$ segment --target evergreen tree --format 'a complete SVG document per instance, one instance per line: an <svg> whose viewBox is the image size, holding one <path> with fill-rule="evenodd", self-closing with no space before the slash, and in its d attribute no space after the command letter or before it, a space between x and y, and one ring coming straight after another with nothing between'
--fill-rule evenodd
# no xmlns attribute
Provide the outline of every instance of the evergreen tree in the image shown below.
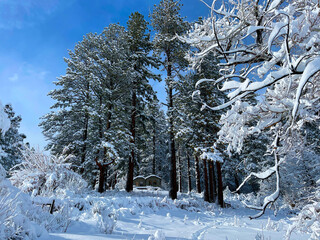
<svg viewBox="0 0 320 240"><path fill-rule="evenodd" d="M25 135L19 132L20 124L22 119L21 116L16 116L11 104L6 104L4 107L4 113L6 113L10 122L10 128L4 133L0 132L0 163L7 171L17 164L21 163L21 152L24 148L23 140L27 137Z"/></svg>
<svg viewBox="0 0 320 240"><path fill-rule="evenodd" d="M179 12L181 7L179 1L173 0L161 0L158 6L155 6L152 13L151 18L153 28L157 33L154 39L154 47L155 53L159 55L164 54L164 60L162 63L166 71L166 86L168 106L169 137L170 161L171 166L170 181L170 189L169 194L172 199L177 199L177 187L176 164L176 149L174 136L173 97L175 85L175 78L181 69L182 69L188 65L184 57L189 46L176 39L176 34L180 35L186 32L189 27L188 23L184 21Z"/></svg>
<svg viewBox="0 0 320 240"><path fill-rule="evenodd" d="M175 97L176 121L175 136L179 143L187 146L189 152L193 153L195 157L195 167L196 174L197 190L201 192L200 180L201 170L200 172L199 157L203 151L207 151L215 143L218 138L217 133L219 130L219 126L218 122L223 111L218 111L214 112L209 109L201 109L203 102L214 105L215 104L221 104L226 99L226 95L218 90L217 86L210 84L204 84L199 86L197 92L195 86L198 81L202 79L217 79L219 75L218 73L217 62L214 56L212 54L204 58L195 71L191 72L184 76L180 76L179 80L176 85L177 93ZM209 159L204 159L202 164L203 168L203 173L205 188L205 199L209 201L214 201L216 193L216 181L215 177L219 177L215 172L214 166ZM222 185L218 188L222 189ZM215 164L219 165L220 163Z"/></svg>
<svg viewBox="0 0 320 240"><path fill-rule="evenodd" d="M150 35L148 32L147 23L144 19L143 15L137 12L130 14L129 20L127 24L128 28L128 43L130 47L130 57L129 59L132 71L130 76L131 80L130 88L131 92L131 122L130 126L131 140L131 153L129 159L127 180L126 187L126 191L133 191L133 186L134 164L136 161L136 153L137 149L136 142L136 134L137 120L143 125L142 117L143 115L143 105L148 101L152 101L155 96L153 89L149 83L149 79L153 79L160 80L160 77L147 68L149 67L158 68L159 64L159 60L149 54L152 48L152 45L150 41Z"/></svg>
<svg viewBox="0 0 320 240"><path fill-rule="evenodd" d="M66 75L60 77L56 85L61 87L49 93L56 102L52 108L57 109L44 117L41 126L43 127L45 136L50 140L48 147L54 154L61 154L63 147L67 146L69 150L75 157L74 167L91 183L97 186L99 192L104 191L106 183L106 172L109 165L119 158L126 159L129 147L129 135L128 131L129 121L128 111L130 107L130 99L127 89L130 78L129 57L128 36L124 28L116 24L112 24L100 34L87 34L82 41L76 45L74 52L69 51L70 59L66 59L68 66ZM121 152L121 156L116 153Z"/></svg>

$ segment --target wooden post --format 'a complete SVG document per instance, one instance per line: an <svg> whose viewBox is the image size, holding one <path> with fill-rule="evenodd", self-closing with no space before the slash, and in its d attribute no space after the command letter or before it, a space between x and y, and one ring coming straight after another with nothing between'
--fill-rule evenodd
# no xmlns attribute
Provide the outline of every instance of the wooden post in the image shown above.
<svg viewBox="0 0 320 240"><path fill-rule="evenodd" d="M50 214L53 214L54 206L55 202L54 198L51 204L50 210Z"/></svg>

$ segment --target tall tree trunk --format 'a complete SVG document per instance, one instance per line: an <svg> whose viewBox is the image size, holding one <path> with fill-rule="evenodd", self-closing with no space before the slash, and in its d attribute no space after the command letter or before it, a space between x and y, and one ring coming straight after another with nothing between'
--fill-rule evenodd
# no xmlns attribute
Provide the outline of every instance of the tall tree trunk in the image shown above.
<svg viewBox="0 0 320 240"><path fill-rule="evenodd" d="M213 185L213 190L214 200L212 201L216 202L217 196L217 186L216 177L214 164L212 161L212 168L213 182L212 181Z"/></svg>
<svg viewBox="0 0 320 240"><path fill-rule="evenodd" d="M126 191L129 192L133 190L133 176L134 168L134 164L132 160L132 156L130 156L129 159L128 172L127 176Z"/></svg>
<svg viewBox="0 0 320 240"><path fill-rule="evenodd" d="M191 192L192 191L191 178L191 171L190 167L191 169L190 162L190 156L187 152L187 160L188 174L188 192Z"/></svg>
<svg viewBox="0 0 320 240"><path fill-rule="evenodd" d="M89 118L90 117L88 111L89 110L85 110L85 117L84 130L82 138L83 144L81 158L81 163L79 171L80 174L83 174L84 172L84 165L86 157L87 151L87 142L88 136ZM89 95L90 89L90 85L89 80L86 85L86 91L85 102L87 103L90 99L90 93Z"/></svg>
<svg viewBox="0 0 320 240"><path fill-rule="evenodd" d="M84 172L84 165L86 157L87 149L88 130L89 116L89 115L86 111L85 116L85 122L83 136L82 138L83 144L81 158L81 163L79 171L80 174L83 174Z"/></svg>
<svg viewBox="0 0 320 240"><path fill-rule="evenodd" d="M179 191L182 192L182 167L181 154L181 150L179 145L178 150L178 158L179 174Z"/></svg>
<svg viewBox="0 0 320 240"><path fill-rule="evenodd" d="M152 140L153 144L153 153L152 168L152 173L155 174L156 174L156 122L154 118L153 121L153 136Z"/></svg>
<svg viewBox="0 0 320 240"><path fill-rule="evenodd" d="M105 181L105 190L111 189L110 188L110 179L108 182L108 174L109 170L108 172L109 169L108 164L105 168L105 177L104 175Z"/></svg>
<svg viewBox="0 0 320 240"><path fill-rule="evenodd" d="M175 144L174 135L173 104L173 100L172 75L171 54L169 50L166 52L168 64L167 73L167 78L168 98L169 102L168 106L169 118L169 131L170 153L170 160L171 164L170 175L170 189L169 194L170 198L174 200L175 199L177 198L177 182L176 157Z"/></svg>
<svg viewBox="0 0 320 240"><path fill-rule="evenodd" d="M103 153L101 153L101 150L97 151L95 161L99 169L99 179L98 192L102 193L105 189L104 190L105 184L105 171L106 165L104 165L106 160L105 158L106 156L106 147L103 148ZM112 106L113 105L109 104L108 109L107 118L106 131L110 129L111 125L111 120L112 112L111 114ZM103 123L101 118L99 118L99 137L101 142L103 141L104 133L103 127ZM100 106L102 106L102 99L100 96ZM98 161L100 157L103 160L102 163Z"/></svg>
<svg viewBox="0 0 320 240"><path fill-rule="evenodd" d="M214 202L215 200L214 192L213 175L213 161L208 161L209 171L209 188L210 192L209 197L210 202Z"/></svg>
<svg viewBox="0 0 320 240"><path fill-rule="evenodd" d="M218 186L218 203L222 208L224 207L223 194L223 189L222 176L221 165L219 161L217 161L216 164L217 170Z"/></svg>
<svg viewBox="0 0 320 240"><path fill-rule="evenodd" d="M99 181L98 192L102 193L105 189L105 168L103 164L105 159L104 160L106 150L104 149L103 153L101 147L97 152L96 161L95 159L97 166L98 164L99 172ZM104 132L103 129L103 123L101 117L99 117L99 137L101 144L103 141ZM100 108L101 110L102 103L102 99L101 95L99 99ZM98 161L101 159L102 163Z"/></svg>
<svg viewBox="0 0 320 240"><path fill-rule="evenodd" d="M117 172L116 172L114 177L113 186L112 184L112 189L115 189L115 187L117 183Z"/></svg>
<svg viewBox="0 0 320 240"><path fill-rule="evenodd" d="M208 180L207 167L207 163L206 159L203 160L204 170L204 183L205 187L204 192L204 201L210 202L209 201L209 191Z"/></svg>
<svg viewBox="0 0 320 240"><path fill-rule="evenodd" d="M99 169L99 174L98 191L99 193L103 193L105 189L104 190L105 184L105 166L98 161L99 157L99 156L100 155L96 156L95 161Z"/></svg>
<svg viewBox="0 0 320 240"><path fill-rule="evenodd" d="M196 154L195 157L195 164L196 178L196 182L197 192L200 193L201 193L201 188L200 173L199 158Z"/></svg>
<svg viewBox="0 0 320 240"><path fill-rule="evenodd" d="M127 178L126 187L126 191L129 192L133 190L133 178L134 172L135 152L135 135L136 115L136 103L137 99L136 92L136 84L138 83L134 83L134 89L132 95L132 101L131 122L131 126L130 130L131 134L131 142L133 147L131 150L131 157L129 157L128 171Z"/></svg>

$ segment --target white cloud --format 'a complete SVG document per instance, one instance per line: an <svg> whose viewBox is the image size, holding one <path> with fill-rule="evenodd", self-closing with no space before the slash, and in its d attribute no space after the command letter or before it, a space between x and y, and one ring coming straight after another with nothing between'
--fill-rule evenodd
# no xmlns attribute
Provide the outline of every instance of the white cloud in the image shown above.
<svg viewBox="0 0 320 240"><path fill-rule="evenodd" d="M0 29L19 29L23 27L32 25L36 22L43 20L47 16L51 14L55 11L66 2L69 4L71 2L70 0L66 1L58 0L0 0Z"/></svg>
<svg viewBox="0 0 320 240"><path fill-rule="evenodd" d="M18 73L15 73L13 76L9 77L9 81L14 82L18 81L19 77Z"/></svg>

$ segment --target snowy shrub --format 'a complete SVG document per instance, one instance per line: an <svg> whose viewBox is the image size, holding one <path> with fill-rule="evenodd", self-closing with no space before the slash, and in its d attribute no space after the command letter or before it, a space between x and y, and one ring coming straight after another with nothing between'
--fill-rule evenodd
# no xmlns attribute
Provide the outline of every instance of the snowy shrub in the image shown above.
<svg viewBox="0 0 320 240"><path fill-rule="evenodd" d="M116 218L114 214L101 214L103 215L99 215L99 223L98 221L100 231L103 233L110 234L112 233L116 226Z"/></svg>
<svg viewBox="0 0 320 240"><path fill-rule="evenodd" d="M44 228L40 226L40 223L48 218L49 213L44 213L41 208L37 207L33 205L29 195L20 192L20 190L12 186L9 180L5 178L5 172L0 164L0 239L35 239L44 234L47 234Z"/></svg>
<svg viewBox="0 0 320 240"><path fill-rule="evenodd" d="M10 179L12 181L13 185L19 188L24 192L32 192L33 196L39 195L46 196L50 196L57 193L60 189L78 192L84 189L88 185L81 177L81 176L71 170L71 164L67 162L72 157L62 155L57 157L55 156L48 156L38 150L37 151L27 148L22 151L23 160L21 164L17 165L13 171L11 172L12 176Z"/></svg>
<svg viewBox="0 0 320 240"><path fill-rule="evenodd" d="M311 234L310 238L309 239L315 240L320 239L320 190L318 190L315 195L315 197L314 202L305 206L298 215L297 217L293 218L294 222L288 229L287 234L287 239L290 239L290 235L294 230L298 230ZM319 179L318 184L320 183Z"/></svg>
<svg viewBox="0 0 320 240"><path fill-rule="evenodd" d="M10 194L6 193L1 189L0 192L0 238L2 239L9 238L13 238L16 236L18 236L20 231L21 231L19 226L13 222L13 217L15 217L16 213L15 205L14 203L16 199L14 198L10 198Z"/></svg>
<svg viewBox="0 0 320 240"><path fill-rule="evenodd" d="M110 210L110 206L107 205L106 202L98 201L96 202L95 202L92 208L92 213L93 213L97 223L98 228L99 228L102 233L111 234L115 228L116 226L117 219L117 215L112 211L114 210Z"/></svg>
<svg viewBox="0 0 320 240"><path fill-rule="evenodd" d="M160 230L157 230L154 234L149 237L148 240L165 240L166 238L164 232Z"/></svg>

